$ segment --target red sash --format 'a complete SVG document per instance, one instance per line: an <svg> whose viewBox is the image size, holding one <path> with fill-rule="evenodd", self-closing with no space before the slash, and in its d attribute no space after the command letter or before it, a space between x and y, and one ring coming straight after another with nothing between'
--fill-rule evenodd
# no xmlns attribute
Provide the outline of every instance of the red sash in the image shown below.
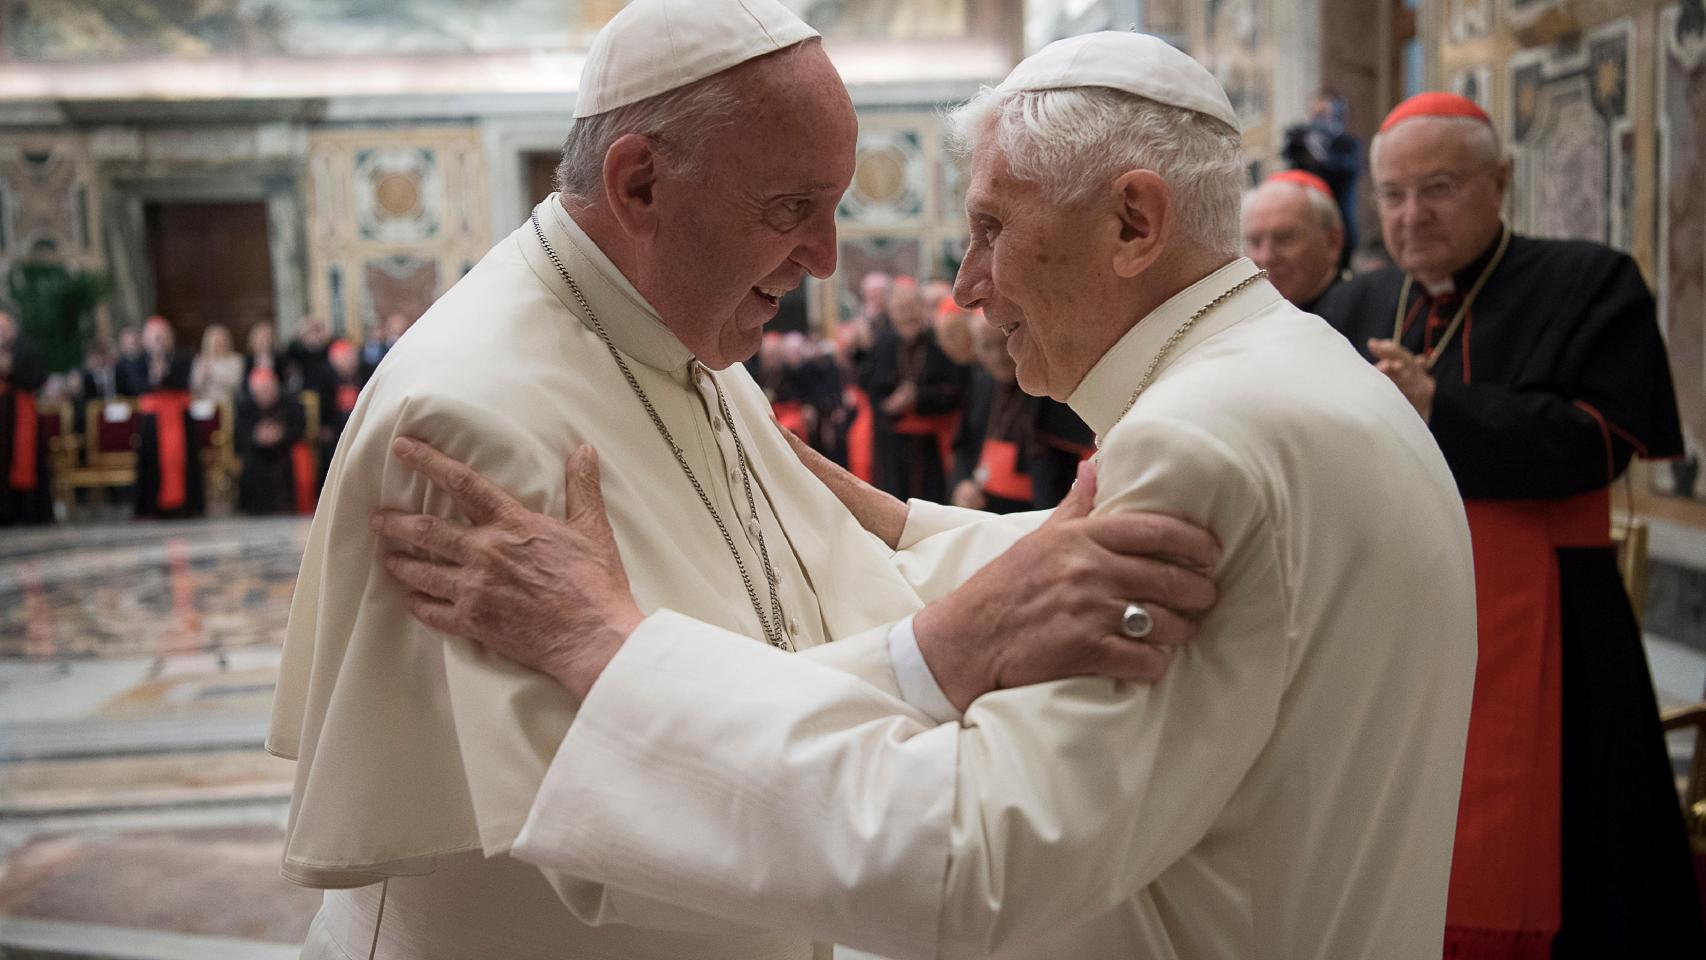
<svg viewBox="0 0 1706 960"><path fill-rule="evenodd" d="M293 444L290 452L294 490L294 509L299 514L310 515L314 513L317 498L315 489L316 475L314 456L308 441L304 439Z"/></svg>
<svg viewBox="0 0 1706 960"><path fill-rule="evenodd" d="M957 431L960 414L956 412L931 415L909 414L896 419L893 428L896 435L909 436L935 436L943 461L950 460L954 436Z"/></svg>
<svg viewBox="0 0 1706 960"><path fill-rule="evenodd" d="M156 503L157 510L169 510L183 507L187 498L186 473L187 441L184 420L192 399L189 391L175 390L159 390L138 398L137 409L142 413L154 415L156 422L156 444L160 475Z"/></svg>
<svg viewBox="0 0 1706 960"><path fill-rule="evenodd" d="M804 441L808 438L804 406L797 402L777 402L772 404L773 413L779 424Z"/></svg>
<svg viewBox="0 0 1706 960"><path fill-rule="evenodd" d="M33 393L13 388L12 392L14 412L12 459L7 485L14 491L26 492L36 490L38 484L37 467L37 413Z"/></svg>
<svg viewBox="0 0 1706 960"><path fill-rule="evenodd" d="M336 396L337 409L342 413L352 412L356 404L359 391L359 387L352 384L339 384Z"/></svg>
<svg viewBox="0 0 1706 960"><path fill-rule="evenodd" d="M867 395L856 387L848 387L844 396L850 396L855 409L855 415L848 429L847 438L849 471L867 483L874 483L874 445L873 414Z"/></svg>
<svg viewBox="0 0 1706 960"><path fill-rule="evenodd" d="M1573 498L1544 501L1467 501L1466 506L1472 537L1477 595L1478 655L1449 891L1445 957L1467 960L1546 959L1561 919L1561 620L1557 548L1611 545L1609 487Z"/></svg>
<svg viewBox="0 0 1706 960"><path fill-rule="evenodd" d="M988 494L1006 499L1030 503L1034 495L1032 479L1018 468L1018 445L1010 441L986 439L981 452L978 469L983 478L983 490Z"/></svg>

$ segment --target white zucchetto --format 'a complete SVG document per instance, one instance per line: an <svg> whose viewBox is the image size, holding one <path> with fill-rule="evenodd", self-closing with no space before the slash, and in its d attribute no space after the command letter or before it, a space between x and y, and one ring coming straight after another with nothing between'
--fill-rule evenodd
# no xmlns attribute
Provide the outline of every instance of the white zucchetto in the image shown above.
<svg viewBox="0 0 1706 960"><path fill-rule="evenodd" d="M1101 31L1057 40L1019 63L996 90L1002 94L1085 87L1106 87L1211 117L1238 131L1239 121L1221 85L1207 69L1183 52L1154 36L1122 31Z"/></svg>
<svg viewBox="0 0 1706 960"><path fill-rule="evenodd" d="M574 116L578 119L593 116L689 85L755 58L818 37L819 33L777 0L635 0L614 16L596 35L583 68Z"/></svg>

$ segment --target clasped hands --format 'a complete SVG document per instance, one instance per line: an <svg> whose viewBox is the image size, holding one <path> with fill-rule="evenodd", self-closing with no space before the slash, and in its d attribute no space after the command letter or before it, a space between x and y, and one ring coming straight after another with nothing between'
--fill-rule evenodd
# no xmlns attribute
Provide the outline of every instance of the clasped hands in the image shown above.
<svg viewBox="0 0 1706 960"><path fill-rule="evenodd" d="M1047 521L956 589L915 614L914 628L921 653L949 700L962 710L984 692L1083 674L1149 682L1164 675L1177 648L1195 638L1199 619L1216 601L1212 573L1219 560L1219 543L1207 532L1165 515L1133 513L1088 516L1094 504L1095 472L1086 464L1073 491ZM601 498L598 455L582 445L565 462L566 508L562 519L532 511L466 465L416 440L401 438L392 447L397 458L449 495L468 523L392 510L376 511L371 529L390 543L384 565L408 590L408 610L429 627L479 643L495 653L552 677L581 700L642 619ZM906 505L862 483L790 435L797 453L867 528L894 547L905 521ZM1121 613L1132 600L1144 604L1154 619L1153 633L1140 642L1118 634Z"/></svg>
<svg viewBox="0 0 1706 960"><path fill-rule="evenodd" d="M1400 390L1425 421L1430 418L1435 389L1435 381L1422 359L1392 339L1370 338L1367 343L1371 355L1375 358L1377 370L1386 375Z"/></svg>

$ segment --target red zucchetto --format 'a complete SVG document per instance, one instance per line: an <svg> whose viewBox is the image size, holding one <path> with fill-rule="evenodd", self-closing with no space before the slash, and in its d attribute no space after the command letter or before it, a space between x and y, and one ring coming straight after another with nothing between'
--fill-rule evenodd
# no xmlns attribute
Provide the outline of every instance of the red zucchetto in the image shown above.
<svg viewBox="0 0 1706 960"><path fill-rule="evenodd" d="M1333 195L1331 188L1323 179L1316 175L1300 169L1287 169L1272 174L1263 181L1268 183L1279 182L1289 183L1309 189L1314 190L1331 199Z"/></svg>
<svg viewBox="0 0 1706 960"><path fill-rule="evenodd" d="M1444 92L1425 92L1413 96L1403 101L1388 114L1378 132L1385 133L1402 121L1418 117L1466 117L1478 120L1491 126L1491 118L1478 104L1466 97L1456 94Z"/></svg>

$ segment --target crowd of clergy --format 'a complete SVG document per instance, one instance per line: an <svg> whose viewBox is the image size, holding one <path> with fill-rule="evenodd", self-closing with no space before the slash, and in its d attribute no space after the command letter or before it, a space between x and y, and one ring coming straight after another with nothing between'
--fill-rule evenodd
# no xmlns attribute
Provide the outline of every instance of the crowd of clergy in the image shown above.
<svg viewBox="0 0 1706 960"><path fill-rule="evenodd" d="M134 468L127 480L114 487L136 518L191 518L209 512L208 478L230 473L234 509L243 515L312 514L332 454L360 390L411 321L398 313L373 328L361 345L332 337L328 323L316 317L303 318L295 337L280 347L273 324L259 321L248 326L244 350L235 349L230 328L216 321L203 329L199 351L182 350L172 319L157 315L119 330L115 341L96 336L74 369L50 372L12 314L0 312L0 462L0 525L45 524L94 497L95 490L55 483L54 470L73 471L114 452ZM55 508L55 493L72 502Z"/></svg>

